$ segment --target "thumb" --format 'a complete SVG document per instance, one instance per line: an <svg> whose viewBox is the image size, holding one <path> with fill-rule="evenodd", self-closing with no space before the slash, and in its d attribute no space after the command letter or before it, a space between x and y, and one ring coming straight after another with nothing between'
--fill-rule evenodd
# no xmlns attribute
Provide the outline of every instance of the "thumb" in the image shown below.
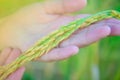
<svg viewBox="0 0 120 80"><path fill-rule="evenodd" d="M19 17L19 21L21 19L23 23L24 21L23 22L23 17L25 18L25 22L28 21L29 21L29 24L31 19L31 21L36 20L42 23L44 23L57 19L55 18L59 18L62 14L69 13L81 10L86 4L87 1L85 0L51 0L47 1L49 0L45 1L42 3L36 3L29 6L27 6L19 10L16 15L13 16L18 17Z"/></svg>
<svg viewBox="0 0 120 80"><path fill-rule="evenodd" d="M54 14L61 14L75 12L80 10L86 6L87 0L49 0L45 1L41 3L36 3L32 5L30 5L28 9L28 7L25 8L25 12L27 8L27 13L30 9L30 12L32 10L36 12L37 10L38 13L47 14L51 14L49 15Z"/></svg>
<svg viewBox="0 0 120 80"><path fill-rule="evenodd" d="M58 14L69 13L77 11L81 9L86 5L87 1L85 0L54 0L50 1L46 1L43 6L46 12L50 14Z"/></svg>

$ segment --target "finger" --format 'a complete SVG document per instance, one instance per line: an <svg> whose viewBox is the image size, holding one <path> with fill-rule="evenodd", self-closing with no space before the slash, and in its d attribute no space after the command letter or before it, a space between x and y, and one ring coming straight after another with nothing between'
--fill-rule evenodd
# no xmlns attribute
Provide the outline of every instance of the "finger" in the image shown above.
<svg viewBox="0 0 120 80"><path fill-rule="evenodd" d="M43 4L43 7L46 11L47 13L52 14L58 14L69 13L77 11L81 9L86 5L87 1L88 0L54 0L50 1L45 2L44 6Z"/></svg>
<svg viewBox="0 0 120 80"><path fill-rule="evenodd" d="M45 10L46 8L47 13L53 14L57 13L55 14L60 14L73 12L77 11L81 9L86 5L87 1L85 0L55 0L47 2L46 2L44 6Z"/></svg>
<svg viewBox="0 0 120 80"><path fill-rule="evenodd" d="M10 63L16 59L21 53L22 52L18 49L16 48L12 50L9 57L8 58L5 63L5 65Z"/></svg>
<svg viewBox="0 0 120 80"><path fill-rule="evenodd" d="M100 24L97 23L97 24L92 25L87 28L86 28L82 30L77 30L73 35L72 34L70 38L64 41L59 45L62 47L63 47L71 45L75 45L79 47L83 47L88 45L101 39L109 35L111 31L110 27L106 25Z"/></svg>
<svg viewBox="0 0 120 80"><path fill-rule="evenodd" d="M9 76L6 80L22 80L22 77L25 70L25 67L22 67L20 68Z"/></svg>
<svg viewBox="0 0 120 80"><path fill-rule="evenodd" d="M8 58L5 63L5 65L10 63L16 59L21 53L22 52L18 49L16 48L12 50ZM7 79L8 80L21 80L21 78L25 69L24 68L24 67L21 68L16 71L16 72L11 74Z"/></svg>
<svg viewBox="0 0 120 80"><path fill-rule="evenodd" d="M89 16L89 14L80 14L82 15L72 16L66 15L62 16L58 19L55 21L54 22L52 26L50 26L54 29L52 30L57 30L58 29L62 26L68 25L69 23L75 20L83 18Z"/></svg>
<svg viewBox="0 0 120 80"><path fill-rule="evenodd" d="M89 27L82 30L78 30L68 39L64 41L60 44L60 47L64 47L70 45L75 45L81 47L88 45L92 43L105 37L109 35L111 30L110 31L110 27L108 25L104 25L106 24L102 22L98 22L90 26L87 26ZM67 24L74 20L86 17L87 16L89 16L89 14L84 14L86 15L79 15L74 17L72 16L64 16L60 18L60 19L55 22L55 24L58 24L53 26L56 26L58 28L59 27Z"/></svg>
<svg viewBox="0 0 120 80"><path fill-rule="evenodd" d="M111 34L109 34L113 36L116 35L120 35L120 20L115 19L113 18L114 19L110 19L103 21L110 26L111 30Z"/></svg>
<svg viewBox="0 0 120 80"><path fill-rule="evenodd" d="M4 65L4 63L8 57L12 50L11 48L6 48L1 52L0 57L0 66L3 65Z"/></svg>
<svg viewBox="0 0 120 80"><path fill-rule="evenodd" d="M29 17L26 19L30 19L28 21L31 19L37 19L37 22L44 23L52 21L62 16L61 15L61 14L74 12L77 11L81 10L86 4L87 1L85 0L54 0L50 1L47 1L43 3L36 3L32 5L28 6L24 8L17 12L19 13L16 13L24 17ZM34 16L35 14L36 16L36 17ZM23 13L24 11L24 15ZM30 13L32 14L29 14Z"/></svg>
<svg viewBox="0 0 120 80"><path fill-rule="evenodd" d="M40 61L46 61L44 62L53 61L62 60L67 58L71 56L76 54L77 52L78 54L79 48L75 46L66 46L68 47L61 48L57 48L52 50L48 53L44 55L40 58Z"/></svg>

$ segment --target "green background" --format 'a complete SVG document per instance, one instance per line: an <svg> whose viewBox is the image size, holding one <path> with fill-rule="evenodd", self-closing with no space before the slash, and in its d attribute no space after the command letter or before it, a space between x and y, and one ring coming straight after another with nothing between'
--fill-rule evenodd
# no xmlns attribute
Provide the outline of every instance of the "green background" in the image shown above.
<svg viewBox="0 0 120 80"><path fill-rule="evenodd" d="M87 47L80 50L79 54L70 58L66 60L53 63L49 63L33 62L30 63L26 66L27 68L26 72L25 72L22 80L120 80L120 37L118 36L114 36L116 37L108 37ZM101 11L109 9L113 9L120 10L120 0L88 0L88 4L86 8L79 12L75 13L76 16L76 14L85 13L90 13L92 14ZM33 4L34 3L42 1L40 0L0 0L0 18L4 17L13 13L23 7L29 4Z"/></svg>

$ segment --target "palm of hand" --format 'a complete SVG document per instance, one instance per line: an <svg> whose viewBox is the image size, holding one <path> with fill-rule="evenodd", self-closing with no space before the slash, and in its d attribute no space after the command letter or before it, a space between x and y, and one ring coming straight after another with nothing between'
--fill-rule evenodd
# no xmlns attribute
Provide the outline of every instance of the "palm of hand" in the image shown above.
<svg viewBox="0 0 120 80"><path fill-rule="evenodd" d="M68 16L64 14L53 14L50 12L46 10L38 4L34 4L36 5L29 6L23 9L22 9L14 14L8 17L7 18L6 24L4 24L4 29L6 30L2 30L8 32L6 35L5 33L3 37L2 35L2 38L4 42L0 42L6 47L7 46L17 47L21 49L23 51L27 50L30 47L38 40L52 32L56 30L61 26L67 24L72 21L78 18L81 18L87 15L80 15L75 17L71 16ZM55 50L51 51L51 54L48 54L48 55L43 57L43 61L49 61L48 56L51 57L51 60L57 60L69 57L71 55L74 53L78 52L78 51L77 47L75 50L75 46L78 47L82 47L90 44L104 37L108 36L111 32L110 33L110 28L107 23L111 23L111 21L108 21L106 24L106 21L101 21L103 22L100 22L90 26L89 28L79 31L79 30L74 34L67 40L60 44L62 49L53 49ZM55 56L56 51L58 53L62 53L61 55L56 54L56 58L54 58L51 56ZM113 20L115 24L115 22L117 20ZM65 46L69 46L65 48L64 48ZM68 50L68 53L67 51L65 52L65 50ZM63 53L66 53L66 54L63 55ZM69 47L69 51L68 49ZM63 50L64 52L62 52ZM103 27L104 26L106 27ZM2 31L1 32L2 34Z"/></svg>
<svg viewBox="0 0 120 80"><path fill-rule="evenodd" d="M3 43L3 47L9 46L14 47L20 48L23 52L24 51L31 47L35 42L43 37L48 35L50 33L56 30L61 26L66 24L73 20L74 20L73 17L64 16L60 15L52 15L44 13L45 12L38 11L38 8L35 6L32 7L32 9L30 5L29 7L22 9L14 14L6 18L5 23L7 24L4 24L3 32L5 31L8 33L3 35L5 36L2 37L2 38L4 42ZM54 50L49 53L51 54L44 56L46 57L42 56L44 57L40 60L44 61L57 60L66 58L75 53L79 50L77 49L75 50L76 47L72 47L71 46L69 47L57 49L54 49ZM68 54L54 58L53 58L52 54L53 56L57 52L62 53L64 53L60 51L67 50L70 49L72 50L71 51L67 51L68 53ZM51 58L47 59L48 56L50 57L51 55ZM72 49L73 48L73 51ZM57 57L57 54L56 55Z"/></svg>
<svg viewBox="0 0 120 80"><path fill-rule="evenodd" d="M4 30L5 28L7 33L8 32L4 38L8 40L10 40L3 44L6 44L6 46L10 46L17 47L23 50L24 51L31 47L36 41L56 30L60 28L59 27L68 23L73 20L74 20L74 17L70 17L69 15L69 17L62 15L46 14L45 12L39 11L38 10L36 6L31 8L31 6L23 9L22 9L11 16L8 17L7 20L8 21L7 24L5 24L6 29L5 27ZM9 35L10 37L6 36Z"/></svg>

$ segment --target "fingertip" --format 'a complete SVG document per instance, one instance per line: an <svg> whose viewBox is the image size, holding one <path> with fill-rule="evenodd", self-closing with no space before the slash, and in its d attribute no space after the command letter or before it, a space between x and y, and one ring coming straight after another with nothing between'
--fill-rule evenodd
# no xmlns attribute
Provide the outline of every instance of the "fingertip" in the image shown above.
<svg viewBox="0 0 120 80"><path fill-rule="evenodd" d="M100 27L100 30L99 28L98 33L102 34L100 35L104 37L110 35L111 31L111 28L109 26L105 25L106 26Z"/></svg>
<svg viewBox="0 0 120 80"><path fill-rule="evenodd" d="M95 26L97 25L90 27L88 31L87 29L87 39L94 39L97 40L95 39L100 39L107 36L111 33L111 30L109 26L105 25L101 26ZM93 40L89 40L92 41L93 41Z"/></svg>
<svg viewBox="0 0 120 80"><path fill-rule="evenodd" d="M73 55L78 53L79 52L79 48L76 46L72 46L68 47L68 50L71 51L71 52Z"/></svg>
<svg viewBox="0 0 120 80"><path fill-rule="evenodd" d="M114 18L110 18L112 19L108 19L104 21L110 26L111 30L111 34L109 35L113 36L116 35L114 36L119 36L120 34L120 20Z"/></svg>
<svg viewBox="0 0 120 80"><path fill-rule="evenodd" d="M75 55L79 52L79 48L77 46L71 45L73 46L67 46L63 48L61 48L61 53L58 55L60 55L58 59L60 60L63 59L69 58L71 56Z"/></svg>
<svg viewBox="0 0 120 80"><path fill-rule="evenodd" d="M91 27L91 29L92 30L88 31L87 35L86 39L87 37L86 41L88 41L85 43L90 44L103 38L108 36L109 34L110 36L111 31L110 27L106 25L104 26L97 26L96 29L95 27L93 31Z"/></svg>

